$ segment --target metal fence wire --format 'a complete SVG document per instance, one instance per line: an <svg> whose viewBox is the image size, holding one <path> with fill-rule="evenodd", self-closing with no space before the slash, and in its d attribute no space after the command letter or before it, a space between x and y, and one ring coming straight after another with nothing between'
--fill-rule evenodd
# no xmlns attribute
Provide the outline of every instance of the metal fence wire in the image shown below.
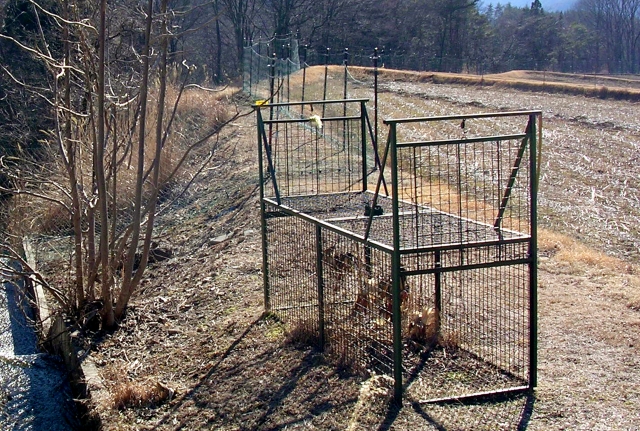
<svg viewBox="0 0 640 431"><path fill-rule="evenodd" d="M397 400L405 393L416 401L432 402L531 389L536 385L536 145L539 111L388 120L388 141L377 149L369 126L365 100L306 102L301 112L301 104L257 105L260 166L265 306L288 324L292 335L317 344L340 363L366 373L380 373L393 375ZM278 117L281 109L296 115ZM311 112L325 114L310 121Z"/></svg>

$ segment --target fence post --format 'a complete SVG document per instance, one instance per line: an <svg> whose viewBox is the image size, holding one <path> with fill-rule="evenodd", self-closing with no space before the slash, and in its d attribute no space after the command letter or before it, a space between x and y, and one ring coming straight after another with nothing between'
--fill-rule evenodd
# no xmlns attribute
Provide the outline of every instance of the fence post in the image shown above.
<svg viewBox="0 0 640 431"><path fill-rule="evenodd" d="M266 85L270 85L271 69L270 46L270 42L266 42L266 51L264 54L264 60L266 68L267 76L265 77L265 81ZM271 99L272 96L269 92L265 98L271 103L274 101ZM260 65L260 75L262 72L262 65ZM265 91L268 92L270 88L266 88ZM255 91L260 91L258 87ZM260 56L261 61L262 63L262 55Z"/></svg>
<svg viewBox="0 0 640 431"><path fill-rule="evenodd" d="M283 89L284 85L284 79L283 75L284 71L282 65L282 59L278 57L276 53L274 53L274 61L278 65L277 67L278 81L277 79L278 84L277 89L277 103L284 101L284 93ZM285 45L283 43L281 50L282 56L284 56L285 49Z"/></svg>
<svg viewBox="0 0 640 431"><path fill-rule="evenodd" d="M348 48L344 48L344 60L343 58L344 71L343 93L343 99L347 100L347 92L348 64L348 59L349 55ZM344 107L345 109L344 115L346 116L346 103Z"/></svg>
<svg viewBox="0 0 640 431"><path fill-rule="evenodd" d="M287 59L286 57L287 65L287 102L290 102L290 84L291 64L291 45L289 42L287 45Z"/></svg>
<svg viewBox="0 0 640 431"><path fill-rule="evenodd" d="M252 87L253 81L253 59L254 55L253 46L253 42L250 38L249 40L249 44L248 55L250 56L249 61L249 95L253 95Z"/></svg>
<svg viewBox="0 0 640 431"><path fill-rule="evenodd" d="M270 72L270 88L269 99L270 103L274 103L274 99L275 75L276 53L274 52L272 56L271 63L269 66ZM270 119L271 120L273 120L272 115L273 111L271 108Z"/></svg>
<svg viewBox="0 0 640 431"><path fill-rule="evenodd" d="M326 48L325 61L325 70L324 79L323 96L323 100L327 100L326 95L327 97L327 90L328 68L329 58L330 48L328 47ZM323 104L323 111L322 115L324 118L325 114L325 110L326 104Z"/></svg>
<svg viewBox="0 0 640 431"><path fill-rule="evenodd" d="M379 57L378 52L378 48L376 47L372 58L373 62L374 74L374 140L373 144L375 153L379 158L378 149L378 63Z"/></svg>
<svg viewBox="0 0 640 431"><path fill-rule="evenodd" d="M307 57L308 45L305 44L303 47L304 48L303 55L303 67L302 88L301 101L304 102L305 98L306 75ZM301 118L303 115L304 110L304 106L302 103L301 105Z"/></svg>
<svg viewBox="0 0 640 431"><path fill-rule="evenodd" d="M343 100L347 100L347 77L348 55L348 48L345 48L344 51L343 63L344 67L343 92ZM343 150L347 140L347 120L343 120ZM347 113L347 103L343 101L343 117L346 117ZM351 161L350 157L347 158L348 164L348 169L351 173Z"/></svg>

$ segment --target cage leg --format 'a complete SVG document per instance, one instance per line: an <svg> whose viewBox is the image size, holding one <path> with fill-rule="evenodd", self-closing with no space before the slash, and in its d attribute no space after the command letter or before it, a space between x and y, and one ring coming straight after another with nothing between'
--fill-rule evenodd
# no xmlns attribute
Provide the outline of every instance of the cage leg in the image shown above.
<svg viewBox="0 0 640 431"><path fill-rule="evenodd" d="M324 293L323 261L322 229L320 225L316 225L316 256L317 278L318 300L318 314L319 336L319 347L321 351L324 351L325 345L325 338Z"/></svg>
<svg viewBox="0 0 640 431"><path fill-rule="evenodd" d="M441 322L442 300L442 291L441 287L442 279L442 272L438 270L441 268L441 251L437 250L435 253L435 266L436 268L434 285L435 295L435 303L436 323L436 327L434 333L437 338L440 338L441 334Z"/></svg>

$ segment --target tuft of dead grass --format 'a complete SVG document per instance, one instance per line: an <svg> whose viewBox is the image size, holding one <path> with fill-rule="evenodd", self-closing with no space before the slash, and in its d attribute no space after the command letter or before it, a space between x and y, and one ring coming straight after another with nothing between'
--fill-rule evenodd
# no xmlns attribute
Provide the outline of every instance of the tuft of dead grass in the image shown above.
<svg viewBox="0 0 640 431"><path fill-rule="evenodd" d="M138 408L159 405L172 399L175 393L174 390L159 382L154 385L144 384L137 382L129 382L116 387L113 394L113 407L119 410L123 410L129 408Z"/></svg>
<svg viewBox="0 0 640 431"><path fill-rule="evenodd" d="M393 389L394 381L390 376L382 375L374 375L362 384L360 390L357 402L353 410L352 416L346 431L354 431L364 429L374 429L379 428L382 424L380 423L388 409L393 396Z"/></svg>
<svg viewBox="0 0 640 431"><path fill-rule="evenodd" d="M456 330L449 330L451 331L441 332L438 336L438 340L437 338L438 345L445 349L450 351L455 350L459 348L463 345L463 341L462 336L460 332Z"/></svg>
<svg viewBox="0 0 640 431"><path fill-rule="evenodd" d="M312 322L302 321L297 323L291 328L285 331L285 344L299 346L297 345L314 346L318 346L320 343L318 331Z"/></svg>

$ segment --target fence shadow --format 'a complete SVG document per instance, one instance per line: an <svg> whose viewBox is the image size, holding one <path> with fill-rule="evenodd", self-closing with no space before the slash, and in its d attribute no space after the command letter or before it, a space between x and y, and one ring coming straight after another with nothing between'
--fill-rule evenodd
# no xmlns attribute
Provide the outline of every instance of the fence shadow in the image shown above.
<svg viewBox="0 0 640 431"><path fill-rule="evenodd" d="M531 392L519 394L475 400L474 402L458 403L425 404L414 401L409 401L408 406L425 421L440 431L455 430L505 429L523 431L527 429L532 414L536 396ZM389 427L381 427L380 430L387 430Z"/></svg>
<svg viewBox="0 0 640 431"><path fill-rule="evenodd" d="M217 429L227 427L245 430L267 429L272 430L304 425L321 419L325 423L337 423L333 428L343 428L341 421L349 418L351 408L357 401L358 385L354 376L341 374L335 367L327 363L321 353L312 348L269 341L265 337L271 323L260 317L246 327L195 385L180 397L156 424L155 429L166 429L173 426L177 429Z"/></svg>

